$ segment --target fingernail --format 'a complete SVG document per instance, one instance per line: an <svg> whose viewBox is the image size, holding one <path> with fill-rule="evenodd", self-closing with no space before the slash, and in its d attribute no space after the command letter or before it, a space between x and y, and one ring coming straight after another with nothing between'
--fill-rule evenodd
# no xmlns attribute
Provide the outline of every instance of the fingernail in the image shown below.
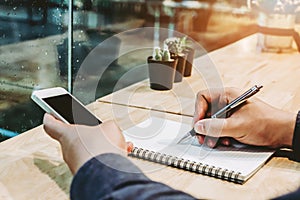
<svg viewBox="0 0 300 200"><path fill-rule="evenodd" d="M198 133L204 133L204 127L202 123L196 123L194 127L195 131Z"/></svg>
<svg viewBox="0 0 300 200"><path fill-rule="evenodd" d="M204 137L202 136L197 136L197 137L199 144L203 144L204 142Z"/></svg>
<svg viewBox="0 0 300 200"><path fill-rule="evenodd" d="M225 139L223 141L223 145L227 146L231 145L230 144L229 140Z"/></svg>
<svg viewBox="0 0 300 200"><path fill-rule="evenodd" d="M212 140L208 140L207 142L207 146L211 147L211 149L214 145Z"/></svg>

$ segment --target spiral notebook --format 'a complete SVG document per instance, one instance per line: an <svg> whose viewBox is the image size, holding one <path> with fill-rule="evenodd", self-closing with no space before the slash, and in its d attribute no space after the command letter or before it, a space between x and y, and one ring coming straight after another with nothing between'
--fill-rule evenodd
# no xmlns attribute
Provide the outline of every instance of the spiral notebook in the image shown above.
<svg viewBox="0 0 300 200"><path fill-rule="evenodd" d="M199 144L194 137L181 144L177 144L178 140L191 129L190 125L160 118L152 117L124 131L124 134L126 141L132 141L135 147L129 155L135 157L162 164L221 179L241 184L248 180L253 175L263 166L275 151L269 149L249 146L240 144L235 144L231 147L219 146L213 149Z"/></svg>

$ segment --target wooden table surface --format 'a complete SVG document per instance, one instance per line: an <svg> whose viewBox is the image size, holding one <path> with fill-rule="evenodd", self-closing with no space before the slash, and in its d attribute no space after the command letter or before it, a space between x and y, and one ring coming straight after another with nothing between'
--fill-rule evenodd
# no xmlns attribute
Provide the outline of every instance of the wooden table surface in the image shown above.
<svg viewBox="0 0 300 200"><path fill-rule="evenodd" d="M181 83L177 83L171 91L160 92L149 89L148 81L146 80L102 98L87 107L103 121L111 119L115 120L122 130L126 129L143 120L153 115L170 119L184 123L191 123L194 107L195 96L198 90L210 87L225 86L233 86L246 89L255 84L261 84L265 87L257 96L277 107L294 112L299 109L300 93L300 83L297 79L300 74L300 57L299 53L282 54L256 53L255 48L256 37L254 35L231 45L211 53L196 60L192 77L187 78ZM63 161L58 143L46 135L41 125L16 137L0 143L0 199L68 199L72 176L67 166ZM193 195L198 198L213 199L268 199L297 189L300 185L300 164L289 160L284 157L274 157L251 178L242 185L237 184L181 170L131 158L151 179L165 183L176 189L180 189ZM157 170L150 170L153 166Z"/></svg>
<svg viewBox="0 0 300 200"><path fill-rule="evenodd" d="M237 87L246 90L256 84L263 85L263 89L256 96L276 107L295 112L300 109L300 83L299 79L300 75L300 55L297 51L289 54L261 53L256 51L256 35L252 35L233 44L212 52L195 60L193 72L191 77L184 78L183 82L174 84L172 90L168 91L155 91L150 89L148 80L143 81L99 99L100 102L112 102L118 104L144 108L192 116L194 111L194 104L196 95L199 90L216 87Z"/></svg>

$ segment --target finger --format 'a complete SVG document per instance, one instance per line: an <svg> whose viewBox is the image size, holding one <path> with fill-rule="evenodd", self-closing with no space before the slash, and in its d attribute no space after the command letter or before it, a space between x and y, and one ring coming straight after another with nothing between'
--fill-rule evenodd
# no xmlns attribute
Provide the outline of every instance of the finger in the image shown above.
<svg viewBox="0 0 300 200"><path fill-rule="evenodd" d="M67 129L69 128L69 125L65 124L62 122L56 119L51 115L46 113L44 116L43 121L44 125L44 129L48 135L54 139L59 140L60 140L63 135L67 133Z"/></svg>
<svg viewBox="0 0 300 200"><path fill-rule="evenodd" d="M101 127L102 132L105 136L108 139L114 141L118 141L120 138L120 142L125 141L124 137L120 129L116 124L114 121L110 120L104 123L100 124L100 129ZM113 134L109 134L113 132L115 134L111 135Z"/></svg>
<svg viewBox="0 0 300 200"><path fill-rule="evenodd" d="M131 153L134 147L133 143L131 142L127 142L127 153Z"/></svg>
<svg viewBox="0 0 300 200"><path fill-rule="evenodd" d="M104 123L103 123L99 126L101 131L108 142L117 149L121 151L123 155L125 153L127 154L128 152L127 145L125 141L124 135L123 135L121 130L120 129L114 121L111 120ZM112 133L114 134L111 134Z"/></svg>
<svg viewBox="0 0 300 200"><path fill-rule="evenodd" d="M217 143L219 138L212 137L206 136L204 139L204 144L211 148L213 148L217 146Z"/></svg>
<svg viewBox="0 0 300 200"><path fill-rule="evenodd" d="M220 138L218 142L215 144L213 144L213 141L208 142L210 144L206 144L207 146L214 147L219 145L217 144L221 144L225 146L229 146L231 145L231 141L230 138L224 137L225 138ZM197 138L200 145L205 144L205 140L205 135L197 135ZM208 141L208 139L206 139L206 141ZM210 137L208 136L206 136L206 137Z"/></svg>
<svg viewBox="0 0 300 200"><path fill-rule="evenodd" d="M226 99L226 95L224 95L225 91L223 88L215 88L213 89L205 90L200 92L197 94L197 98L195 106L195 112L193 120L193 124L194 124L199 120L203 119L207 117L210 117L212 113L214 113L226 104L229 101Z"/></svg>
<svg viewBox="0 0 300 200"><path fill-rule="evenodd" d="M201 146L204 142L204 137L206 136L202 135L197 135L197 138L200 145L201 143Z"/></svg>
<svg viewBox="0 0 300 200"><path fill-rule="evenodd" d="M236 130L239 130L239 123L237 119L235 118L210 118L208 119L204 119L197 122L194 126L195 131L200 134L206 135L212 137L225 137L240 138L242 133Z"/></svg>
<svg viewBox="0 0 300 200"><path fill-rule="evenodd" d="M218 138L215 138L203 135L197 135L197 137L199 144L204 145L206 145L212 148L216 146L217 144Z"/></svg>
<svg viewBox="0 0 300 200"><path fill-rule="evenodd" d="M195 111L193 119L193 124L194 124L198 121L204 118L205 118L207 110L208 110L208 104L209 104L206 99L204 95L202 94L198 94L195 106Z"/></svg>
<svg viewBox="0 0 300 200"><path fill-rule="evenodd" d="M230 138L224 137L226 138L222 138L221 140L221 144L225 146L230 146L231 144Z"/></svg>

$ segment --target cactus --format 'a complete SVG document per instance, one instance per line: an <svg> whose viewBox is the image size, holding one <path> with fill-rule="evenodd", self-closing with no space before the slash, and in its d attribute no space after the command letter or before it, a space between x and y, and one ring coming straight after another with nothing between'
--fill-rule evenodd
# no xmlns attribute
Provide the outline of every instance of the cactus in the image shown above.
<svg viewBox="0 0 300 200"><path fill-rule="evenodd" d="M163 55L162 60L165 61L170 61L171 60L171 56L169 51L170 50L166 49L163 51Z"/></svg>
<svg viewBox="0 0 300 200"><path fill-rule="evenodd" d="M180 43L183 49L184 51L186 47L189 46L188 41L186 36L185 36L181 38L180 39Z"/></svg>
<svg viewBox="0 0 300 200"><path fill-rule="evenodd" d="M168 48L170 52L176 56L182 53L183 51L182 43L180 38L176 37L172 37L174 38L167 38L165 41L165 43Z"/></svg>
<svg viewBox="0 0 300 200"><path fill-rule="evenodd" d="M162 56L161 49L158 47L157 46L154 50L153 55L153 59L156 60L161 61L162 60Z"/></svg>
<svg viewBox="0 0 300 200"><path fill-rule="evenodd" d="M164 49L162 52L161 48L157 47L155 48L154 49L153 56L152 56L154 60L161 61L169 61L171 60L171 56L170 53L168 49Z"/></svg>

